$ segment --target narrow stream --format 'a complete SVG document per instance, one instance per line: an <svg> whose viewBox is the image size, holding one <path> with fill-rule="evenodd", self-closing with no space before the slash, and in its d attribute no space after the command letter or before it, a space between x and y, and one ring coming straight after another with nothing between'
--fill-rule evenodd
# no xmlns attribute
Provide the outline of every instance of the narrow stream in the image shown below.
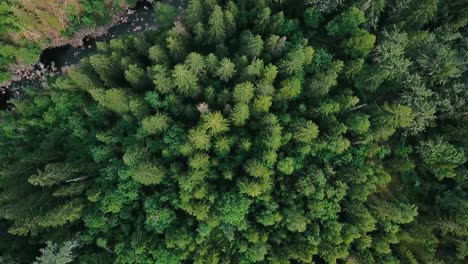
<svg viewBox="0 0 468 264"><path fill-rule="evenodd" d="M18 81L14 81L7 87L0 87L0 109L7 109L9 105L9 99L19 95L21 90L28 86L40 87L47 79L47 77L60 75L66 72L67 68L78 64L82 58L88 56L96 51L96 42L107 41L121 35L132 34L143 34L143 32L151 30L156 30L157 26L155 14L153 10L153 1L140 1L134 9L127 11L128 15L125 20L114 26L109 29L106 34L94 38L86 37L83 40L83 45L79 47L75 47L68 45L45 49L40 56L40 62L35 66L35 70L32 75L24 78ZM171 2L177 6L177 2L183 4L184 1L170 0L166 2Z"/></svg>

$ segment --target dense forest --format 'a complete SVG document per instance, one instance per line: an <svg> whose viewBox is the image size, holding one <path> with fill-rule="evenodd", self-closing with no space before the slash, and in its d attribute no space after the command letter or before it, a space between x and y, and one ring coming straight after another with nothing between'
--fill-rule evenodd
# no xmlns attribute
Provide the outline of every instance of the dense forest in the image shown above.
<svg viewBox="0 0 468 264"><path fill-rule="evenodd" d="M160 28L137 37L130 35L98 43L98 52L84 59L64 76L49 80L48 88L30 87L12 102L11 108L0 112L0 263L200 263L466 263L468 256L468 176L466 164L468 148L467 30L468 6L465 0L190 0L181 16L172 5L158 3L156 7Z"/></svg>
<svg viewBox="0 0 468 264"><path fill-rule="evenodd" d="M18 0L0 0L0 83L9 79L12 72L16 65L26 65L38 62L41 51L44 47L62 45L66 43L68 39L73 37L78 30L85 29L91 29L97 25L104 25L110 23L113 15L117 14L127 8L135 5L138 0Z"/></svg>

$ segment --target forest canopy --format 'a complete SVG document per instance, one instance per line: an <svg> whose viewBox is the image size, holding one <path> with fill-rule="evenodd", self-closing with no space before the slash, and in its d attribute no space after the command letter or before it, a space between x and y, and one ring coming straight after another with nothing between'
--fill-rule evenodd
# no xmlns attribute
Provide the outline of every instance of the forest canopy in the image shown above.
<svg viewBox="0 0 468 264"><path fill-rule="evenodd" d="M165 263L464 263L468 256L468 214L466 154L468 150L466 69L468 61L466 27L468 8L463 1L413 0L341 1L261 0L257 1L191 0L181 15L170 4L156 3L160 28L140 36L128 35L97 44L98 51L62 77L51 79L48 88L31 87L14 100L10 110L0 111L0 263Z"/></svg>

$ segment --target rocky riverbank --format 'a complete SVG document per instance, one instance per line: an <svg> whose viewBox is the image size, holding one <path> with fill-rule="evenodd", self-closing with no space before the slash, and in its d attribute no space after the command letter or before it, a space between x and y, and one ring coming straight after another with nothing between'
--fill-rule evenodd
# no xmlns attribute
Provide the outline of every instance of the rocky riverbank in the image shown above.
<svg viewBox="0 0 468 264"><path fill-rule="evenodd" d="M83 49L92 48L84 45L86 41L101 37L107 34L111 28L115 27L121 24L130 23L135 23L135 21L129 21L135 13L138 6L136 8L132 8L129 6L124 6L124 11L119 12L114 15L111 22L109 24L102 26L97 26L91 29L83 29L76 33L73 38L68 39L63 37L53 39L50 45L42 47L45 50L69 46L76 48L82 47ZM27 82L32 80L44 78L49 75L54 75L58 72L63 70L62 67L58 68L54 65L46 66L41 62L34 64L18 64L12 65L10 70L13 73L9 80L4 82L0 83L0 92L5 94L5 90L13 84L23 80ZM152 7L154 0L143 0L140 4L144 10ZM147 27L140 25L134 27L133 30L135 32L143 29L147 30L156 28L153 24L151 28L148 23Z"/></svg>

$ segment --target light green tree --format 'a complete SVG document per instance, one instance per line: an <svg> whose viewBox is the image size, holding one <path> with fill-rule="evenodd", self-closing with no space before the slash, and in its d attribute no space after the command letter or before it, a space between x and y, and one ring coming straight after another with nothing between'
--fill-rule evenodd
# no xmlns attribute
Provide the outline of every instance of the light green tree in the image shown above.
<svg viewBox="0 0 468 264"><path fill-rule="evenodd" d="M215 43L222 42L224 39L226 35L226 27L224 19L224 15L222 10L220 6L216 5L215 5L213 10L210 15L208 23L208 36L211 43Z"/></svg>
<svg viewBox="0 0 468 264"><path fill-rule="evenodd" d="M215 111L217 112L209 112L202 115L202 128L206 131L211 135L218 135L226 132L229 131L229 127L228 122L219 111Z"/></svg>
<svg viewBox="0 0 468 264"><path fill-rule="evenodd" d="M80 245L75 239L71 241L67 241L60 245L55 243L51 241L47 241L46 246L40 250L41 256L37 257L35 262L32 264L63 264L72 263L76 257L73 250L77 249Z"/></svg>
<svg viewBox="0 0 468 264"><path fill-rule="evenodd" d="M223 58L220 63L219 66L216 71L216 75L223 81L227 82L235 75L236 71L235 64L231 62L232 61L228 58Z"/></svg>
<svg viewBox="0 0 468 264"><path fill-rule="evenodd" d="M161 133L168 129L169 127L170 117L163 113L156 113L158 114L149 117L145 117L142 121L142 128L144 132L150 135L155 134Z"/></svg>

